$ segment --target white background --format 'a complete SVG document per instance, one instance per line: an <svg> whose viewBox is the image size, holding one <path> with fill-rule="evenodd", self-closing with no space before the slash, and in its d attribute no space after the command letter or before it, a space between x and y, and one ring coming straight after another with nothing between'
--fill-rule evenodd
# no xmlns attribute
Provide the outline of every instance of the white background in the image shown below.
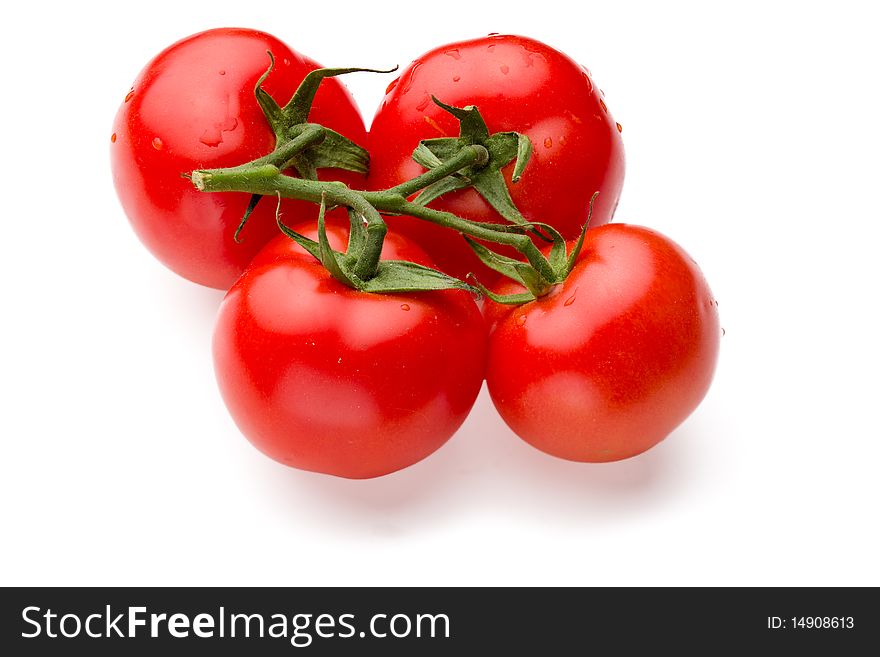
<svg viewBox="0 0 880 657"><path fill-rule="evenodd" d="M131 4L12 3L0 27L2 233L0 320L0 469L0 583L143 585L519 584L878 585L878 465L880 454L877 315L880 125L876 16L867 16L867 3L742 3L724 11L711 3L467 2L199 3L175 1ZM112 189L108 160L111 120L139 69L158 51L187 34L226 24L265 29L327 66L402 66L434 45L493 32L522 32L554 45L590 67L623 131L629 168L616 220L651 225L679 241L701 264L719 300L725 335L715 384L700 409L664 443L641 457L614 465L583 465L554 460L520 442L502 425L484 394L461 432L431 458L399 474L372 481L346 481L286 469L256 452L234 427L215 388L209 349L213 318L222 294L179 279L154 261L131 232ZM369 121L389 79L364 75L347 80Z"/></svg>

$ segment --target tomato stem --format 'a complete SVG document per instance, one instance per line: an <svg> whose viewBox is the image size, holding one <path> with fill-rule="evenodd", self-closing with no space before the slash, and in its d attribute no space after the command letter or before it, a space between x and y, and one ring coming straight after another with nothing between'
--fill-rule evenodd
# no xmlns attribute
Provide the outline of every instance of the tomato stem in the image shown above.
<svg viewBox="0 0 880 657"><path fill-rule="evenodd" d="M511 246L521 252L542 275L550 271L546 260L525 232L528 227L484 223L467 220L452 213L435 210L410 201L406 197L446 177L471 167L481 167L489 161L488 151L481 145L467 146L447 162L407 182L384 191L370 192L353 190L341 182L308 180L285 175L281 172L293 156L324 138L323 130L318 126L306 125L298 135L269 155L249 163L235 167L191 172L190 179L198 190L208 192L228 191L245 192L256 195L279 194L283 197L325 204L330 207L343 206L351 208L366 221L366 238L353 271L362 280L368 280L376 274L387 227L380 213L405 214L444 226L479 239Z"/></svg>
<svg viewBox="0 0 880 657"><path fill-rule="evenodd" d="M399 185L388 189L384 193L394 193L407 197L450 175L469 167L482 167L489 162L489 154L486 148L480 145L471 145L460 150L457 155L441 165Z"/></svg>
<svg viewBox="0 0 880 657"><path fill-rule="evenodd" d="M284 175L283 170L296 164L298 155L311 146L321 144L329 133L319 126L305 123L293 127L290 141L281 144L269 155L237 167L192 172L190 178L199 191L227 191L246 192L256 196L269 194L321 204L323 209L346 206L365 222L362 241L358 247L351 273L361 282L370 281L379 271L381 252L387 228L381 213L411 216L448 228L475 239L510 246L524 256L529 264L512 261L506 268L515 270L514 278L525 284L535 297L544 294L561 278L557 269L541 252L527 233L537 231L537 225L526 223L521 216L513 224L497 224L472 221L451 213L429 208L426 204L437 195L425 192L426 200L407 200L411 195L427 188L448 185L445 181L452 181L450 188L470 187L484 173L483 168L492 161L492 153L485 145L456 143L457 150L446 159L434 158L436 164L419 176L383 191L356 191L340 182L327 182ZM503 133L499 137L503 142L492 147L511 150L510 135ZM496 200L502 197L494 192L490 196ZM513 219L509 214L501 213L509 220ZM483 192L493 191L486 187Z"/></svg>
<svg viewBox="0 0 880 657"><path fill-rule="evenodd" d="M377 273L387 228L384 220L376 208L368 202L360 195L347 188L341 193L347 200L344 204L362 216L366 221L366 237L352 272L363 281L370 280Z"/></svg>
<svg viewBox="0 0 880 657"><path fill-rule="evenodd" d="M328 207L343 206L351 208L367 219L368 231L372 220L374 234L379 234L378 223L383 221L379 213L405 214L447 227L475 238L510 246L521 252L537 268L544 268L546 260L526 233L530 226L485 223L468 220L451 213L437 210L409 201L394 189L378 192L357 191L338 181L311 181L284 175L278 167L271 164L261 164L255 166L247 165L224 169L194 171L189 177L198 190L206 192L232 191L263 195L280 193L282 197L303 200L318 204L325 198ZM470 157L462 157L462 166L469 166Z"/></svg>
<svg viewBox="0 0 880 657"><path fill-rule="evenodd" d="M281 144L270 154L266 158L266 163L274 164L283 170L291 166L291 160L298 154L307 148L323 142L326 136L326 131L322 126L314 124L305 124L299 132L290 141Z"/></svg>
<svg viewBox="0 0 880 657"><path fill-rule="evenodd" d="M428 208L406 200L397 206L401 213L456 230L461 233L482 240L509 246L520 252L546 281L554 281L556 277L548 261L529 236L524 233L532 229L530 225L502 224L493 224L471 221L451 213Z"/></svg>

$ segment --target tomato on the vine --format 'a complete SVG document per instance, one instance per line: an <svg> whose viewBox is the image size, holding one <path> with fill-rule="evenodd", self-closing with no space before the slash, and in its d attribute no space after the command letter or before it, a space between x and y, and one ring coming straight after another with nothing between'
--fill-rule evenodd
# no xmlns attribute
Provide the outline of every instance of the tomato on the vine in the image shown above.
<svg viewBox="0 0 880 657"><path fill-rule="evenodd" d="M115 186L124 209L139 238L158 259L175 272L195 282L222 289L228 289L254 255L278 231L274 221L275 201L268 200L258 205L236 244L233 235L248 205L251 195L236 193L202 194L181 176L194 170L234 166L270 153L276 144L274 135L255 98L254 85L270 64L267 51L272 53L276 64L263 86L282 106L293 94L304 76L319 66L269 34L249 29L225 28L201 32L177 42L156 56L140 73L116 116L111 139L111 162ZM366 138L363 122L350 95L337 79L327 79L320 85L309 120L327 126L364 145ZM316 216L314 205L286 199L282 205L288 220ZM324 175L353 183L360 177L335 170L323 170Z"/></svg>
<svg viewBox="0 0 880 657"><path fill-rule="evenodd" d="M588 231L580 257L566 280L546 296L507 311L495 308L489 311L490 337L486 380L493 402L506 423L525 441L552 455L576 461L598 462L619 460L639 454L662 440L696 408L709 388L717 360L720 332L716 301L696 263L677 244L652 229L623 224L611 224Z"/></svg>
<svg viewBox="0 0 880 657"><path fill-rule="evenodd" d="M462 289L402 294L372 294L349 288L335 280L321 264L284 235L270 242L231 289L222 303L214 334L213 348L215 368L222 396L243 434L264 453L288 466L351 478L377 477L416 463L438 449L456 431L471 409L481 385L485 368L486 334L483 320L471 295ZM397 235L387 236L382 257L431 265L422 250ZM328 237L333 248L344 247L346 230L329 226ZM316 230L303 225L294 229L313 238Z"/></svg>
<svg viewBox="0 0 880 657"><path fill-rule="evenodd" d="M551 222L568 239L576 238L587 219L590 197L599 190L590 225L601 226L613 217L624 179L624 151L620 132L589 72L564 54L531 38L508 35L494 35L439 47L419 57L390 85L368 135L372 160L368 183L372 190L392 187L424 171L411 157L420 140L458 135L459 127L455 118L432 102L431 96L454 106L476 105L491 132L515 131L529 136L535 151L520 182L511 183L512 164L503 170L512 198L526 220ZM459 277L480 269L476 258L456 233L407 217L391 217L388 226L417 240L444 271ZM431 204L476 221L503 221L490 205L472 189L449 193Z"/></svg>

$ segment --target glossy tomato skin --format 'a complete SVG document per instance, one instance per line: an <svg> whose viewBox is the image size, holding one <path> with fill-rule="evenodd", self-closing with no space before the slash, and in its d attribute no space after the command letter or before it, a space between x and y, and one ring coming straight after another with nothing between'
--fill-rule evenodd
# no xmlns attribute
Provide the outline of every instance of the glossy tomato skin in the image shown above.
<svg viewBox="0 0 880 657"><path fill-rule="evenodd" d="M612 224L588 231L582 254L568 279L546 297L505 312L489 312L491 328L487 382L493 402L508 425L523 439L544 452L566 459L590 462L614 461L640 454L662 440L696 408L709 388L718 356L720 332L716 301L697 265L677 244L651 229L625 224Z"/></svg>
<svg viewBox="0 0 880 657"><path fill-rule="evenodd" d="M320 264L283 236L271 241L227 294L221 306L213 341L215 369L223 398L243 434L264 453L288 466L352 479L382 476L418 462L443 445L465 419L480 389L485 368L486 336L483 320L471 296L463 290L392 295L369 294L353 290L333 280ZM430 263L420 249L396 236L389 236L382 257ZM345 240L337 229L330 230L331 243L341 247Z"/></svg>
<svg viewBox="0 0 880 657"><path fill-rule="evenodd" d="M254 97L254 85L269 65L268 50L275 56L275 67L263 86L282 105L288 101L305 75L319 66L269 34L248 29L222 28L199 33L177 42L156 56L140 73L116 115L111 140L111 164L115 186L123 208L139 238L160 261L185 278L212 287L228 289L259 249L278 232L274 221L275 203L264 199L241 234L241 244L232 239L250 198L246 193L200 193L181 175L199 169L235 166L272 152L276 140ZM349 94L337 79L328 79L318 91L310 120L331 127L362 145L367 141L363 122ZM287 222L317 215L314 207L302 202L284 200L283 208ZM355 184L364 177L326 169L321 177L335 177Z"/></svg>
<svg viewBox="0 0 880 657"><path fill-rule="evenodd" d="M511 185L512 163L504 171L514 202L528 220L551 222L568 239L575 239L587 218L590 198L595 191L600 191L590 225L599 226L612 220L624 179L624 150L619 128L588 72L564 54L540 42L522 36L492 35L439 47L418 58L391 84L370 128L371 171L367 182L372 189L388 188L424 171L411 157L420 140L459 134L457 121L431 101L431 94L453 106L477 105L491 132L515 131L527 134L535 149L521 182ZM443 270L460 277L479 268L477 259L456 233L407 217L389 218L389 226L416 239ZM431 205L478 221L503 221L497 213L473 190L466 190L441 197Z"/></svg>

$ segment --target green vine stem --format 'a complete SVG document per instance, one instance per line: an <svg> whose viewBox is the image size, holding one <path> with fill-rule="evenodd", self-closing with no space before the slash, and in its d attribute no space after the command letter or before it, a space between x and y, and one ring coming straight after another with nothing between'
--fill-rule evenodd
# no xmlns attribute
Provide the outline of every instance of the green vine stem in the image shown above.
<svg viewBox="0 0 880 657"><path fill-rule="evenodd" d="M315 124L305 124L300 128L300 126L290 140L280 145L272 152L256 160L239 166L223 169L224 173L233 174L240 171L247 174L254 168L264 165L271 165L283 170L289 167L293 158L300 153L311 147L320 143L325 139L326 131L322 126Z"/></svg>
<svg viewBox="0 0 880 657"><path fill-rule="evenodd" d="M408 215L455 230L476 239L510 246L523 254L531 265L547 280L553 280L554 276L547 260L527 235L528 226L483 223L468 220L451 213L437 210L409 201L408 196L462 169L483 164L488 161L488 153L482 145L472 145L462 149L455 157L413 179L384 191L356 191L337 181L326 182L292 177L282 173L283 158L274 153L251 163L232 168L194 171L189 177L197 189L204 192L244 192L256 195L275 195L320 204L324 202L329 208L341 206L350 208L366 219L367 238L355 269L361 279L366 280L375 274L385 234L387 229L380 213ZM318 140L319 134L307 129L283 148L289 147L298 140Z"/></svg>
<svg viewBox="0 0 880 657"><path fill-rule="evenodd" d="M443 164L399 185L386 190L386 193L395 193L407 197L437 182L450 175L470 166L479 167L485 166L489 160L489 154L486 148L481 145L473 145L461 149L457 155Z"/></svg>

